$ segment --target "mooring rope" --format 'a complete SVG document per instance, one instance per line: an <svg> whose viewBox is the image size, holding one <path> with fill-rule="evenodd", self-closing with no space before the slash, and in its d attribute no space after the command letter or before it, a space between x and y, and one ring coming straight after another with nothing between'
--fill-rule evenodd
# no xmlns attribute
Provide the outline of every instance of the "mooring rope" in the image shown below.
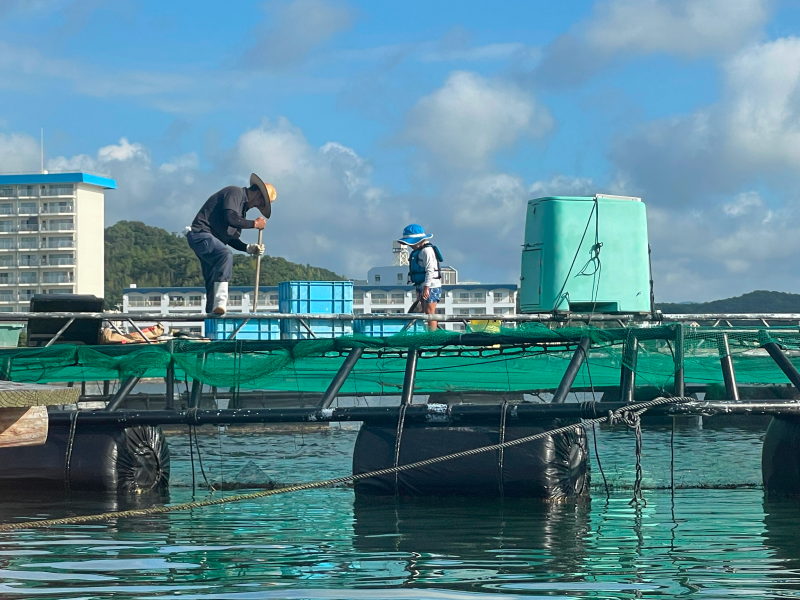
<svg viewBox="0 0 800 600"><path fill-rule="evenodd" d="M606 416L592 419L509 441L477 448L406 464L364 473L350 475L337 478L294 485L281 488L200 501L140 509L54 519L0 524L0 532L24 529L45 528L60 525L78 524L167 513L256 499L277 495L334 486L370 478L384 476L483 453L528 443L545 437L562 434L588 425L604 423L610 419L614 422L624 422L621 415L632 412L638 416L650 408L665 404L676 404L697 400L689 397L669 398L660 397L648 402L633 404L610 413Z"/></svg>

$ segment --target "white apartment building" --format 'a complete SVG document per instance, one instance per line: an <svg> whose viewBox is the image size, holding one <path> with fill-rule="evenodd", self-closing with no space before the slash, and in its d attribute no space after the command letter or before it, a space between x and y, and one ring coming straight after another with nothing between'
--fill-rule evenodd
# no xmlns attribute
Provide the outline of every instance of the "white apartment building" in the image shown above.
<svg viewBox="0 0 800 600"><path fill-rule="evenodd" d="M437 308L437 314L463 316L465 322L483 315L515 315L517 286L513 284L458 283L456 270L451 267L442 267L443 280L451 282L443 285L442 298ZM123 290L123 313L159 313L164 316L162 321L166 326L204 334L204 322L169 322L169 316L176 314L203 314L205 305L205 289L200 287L154 287L142 288L131 286ZM407 266L375 267L368 272L368 281L354 281L354 314L393 314L406 313L416 299L414 288L405 284ZM254 287L232 286L230 290L229 314L252 312ZM278 312L278 287L264 287L259 289L258 312ZM465 323L448 323L439 325L448 329L461 330L465 329Z"/></svg>
<svg viewBox="0 0 800 600"><path fill-rule="evenodd" d="M68 173L45 173L0 175L0 312L23 312L28 310L31 297L36 294L92 294L100 298L104 297L104 189L116 189L116 182L112 179L82 172Z"/></svg>

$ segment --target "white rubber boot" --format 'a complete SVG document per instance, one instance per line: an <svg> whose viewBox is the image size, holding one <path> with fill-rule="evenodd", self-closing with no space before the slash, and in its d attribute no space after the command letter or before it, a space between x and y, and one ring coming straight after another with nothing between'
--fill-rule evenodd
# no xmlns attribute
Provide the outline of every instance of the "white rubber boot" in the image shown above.
<svg viewBox="0 0 800 600"><path fill-rule="evenodd" d="M228 297L228 282L218 282L214 284L214 305L213 312L214 314L223 315L226 313Z"/></svg>

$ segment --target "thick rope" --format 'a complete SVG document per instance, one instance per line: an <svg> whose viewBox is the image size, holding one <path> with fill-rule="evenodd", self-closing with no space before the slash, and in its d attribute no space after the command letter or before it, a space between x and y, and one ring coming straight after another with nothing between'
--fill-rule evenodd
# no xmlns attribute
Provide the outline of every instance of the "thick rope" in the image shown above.
<svg viewBox="0 0 800 600"><path fill-rule="evenodd" d="M281 488L200 501L148 508L72 517L4 524L0 525L0 532L24 529L45 528L60 525L78 524L103 521L121 518L145 516L199 508L262 498L282 494L321 488L397 473L474 455L490 452L531 442L542 438L561 434L593 424L600 424L610 419L608 415L505 442L468 450L393 467L331 479L294 485ZM609 414L613 419L619 419L623 413L635 412L638 416L650 408L664 404L676 404L697 400L689 397L673 398L660 398L626 407Z"/></svg>

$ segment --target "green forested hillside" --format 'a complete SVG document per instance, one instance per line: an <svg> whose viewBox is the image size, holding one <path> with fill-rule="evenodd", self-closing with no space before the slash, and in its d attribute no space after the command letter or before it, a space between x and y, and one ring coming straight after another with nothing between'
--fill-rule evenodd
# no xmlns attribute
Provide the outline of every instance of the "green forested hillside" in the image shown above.
<svg viewBox="0 0 800 600"><path fill-rule="evenodd" d="M105 283L106 305L110 308L122 302L122 289L133 282L140 287L181 286L203 286L200 264L183 235L174 233L136 221L121 221L105 229ZM260 285L274 285L285 280L344 280L342 276L326 269L293 263L282 258L265 255L262 259ZM256 260L246 255L234 251L234 265L231 285L254 285Z"/></svg>
<svg viewBox="0 0 800 600"><path fill-rule="evenodd" d="M663 313L672 314L703 313L764 313L768 312L775 313L800 313L800 294L796 294L771 291L758 290L741 296L702 303L660 303L656 305Z"/></svg>

